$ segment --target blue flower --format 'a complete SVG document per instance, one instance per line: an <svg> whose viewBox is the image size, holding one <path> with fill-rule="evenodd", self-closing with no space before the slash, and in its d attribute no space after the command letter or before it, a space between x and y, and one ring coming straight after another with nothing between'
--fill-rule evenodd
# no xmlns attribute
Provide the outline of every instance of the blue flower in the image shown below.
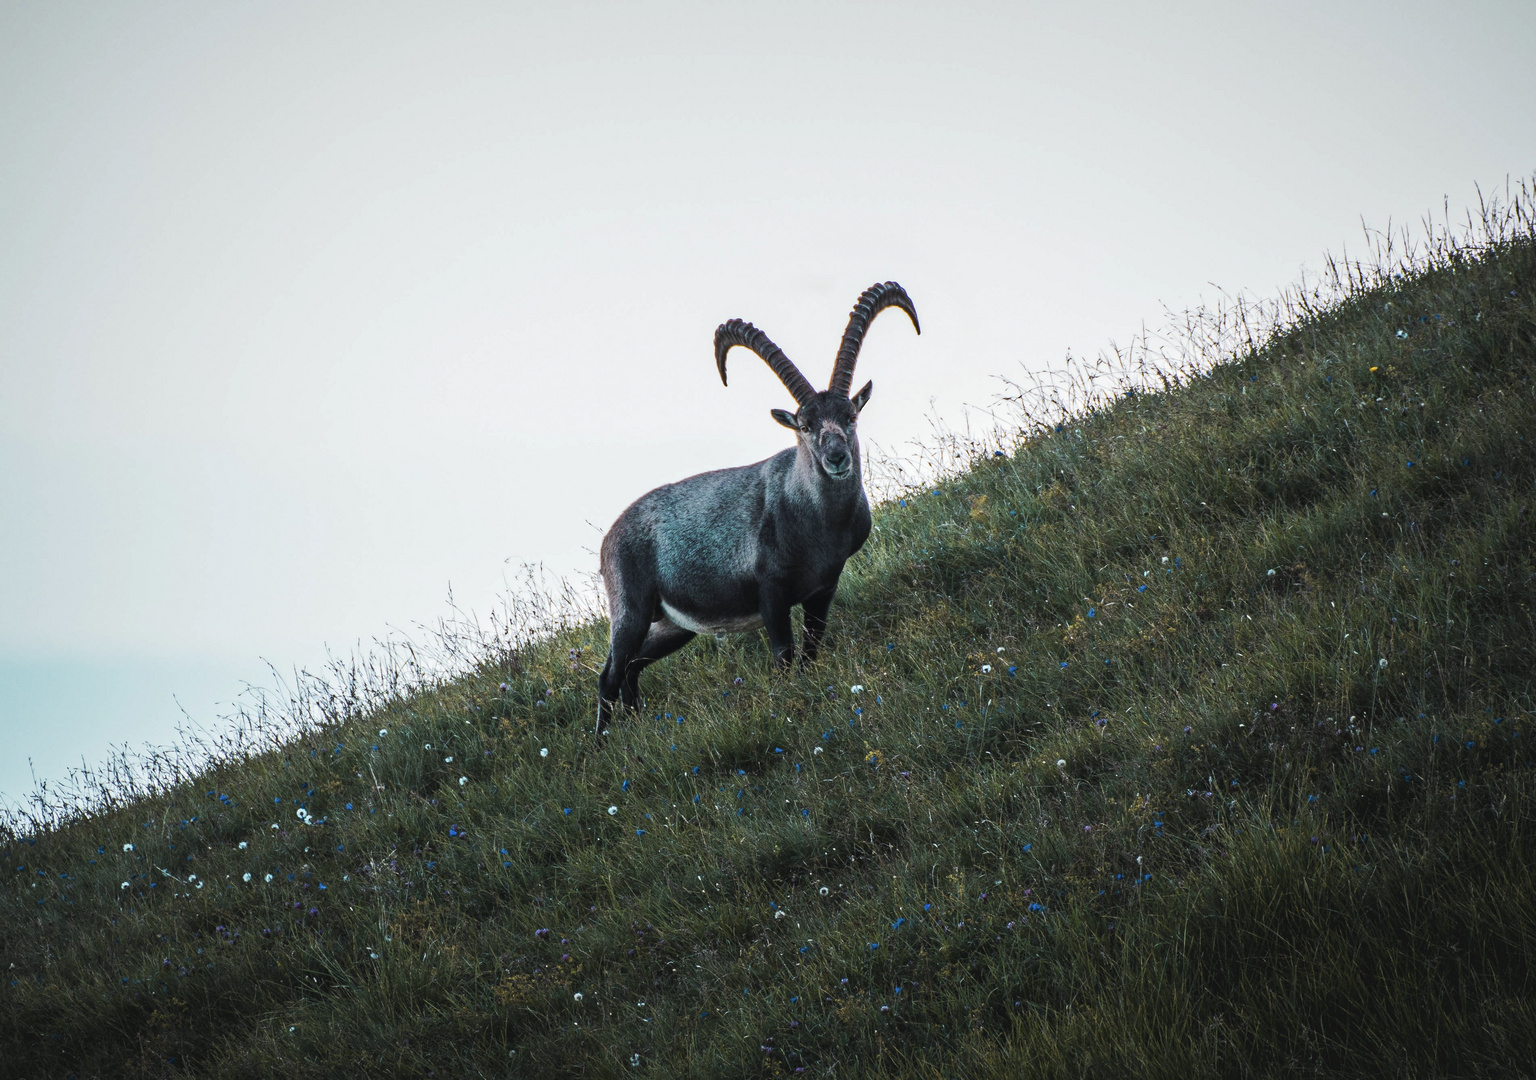
<svg viewBox="0 0 1536 1080"><path fill-rule="evenodd" d="M803 817L808 817L809 813L809 809L802 808L801 812Z"/></svg>
<svg viewBox="0 0 1536 1080"><path fill-rule="evenodd" d="M1140 593L1146 591L1147 585L1143 584L1144 585L1139 586L1137 591Z"/></svg>
<svg viewBox="0 0 1536 1080"><path fill-rule="evenodd" d="M904 917L900 917L891 924L892 929L899 929L904 923L906 921Z"/></svg>
<svg viewBox="0 0 1536 1080"><path fill-rule="evenodd" d="M639 837L645 835L646 830L642 828L636 828L636 836Z"/></svg>
<svg viewBox="0 0 1536 1080"><path fill-rule="evenodd" d="M1096 615L1096 608L1090 608L1088 612L1088 618L1094 618Z"/></svg>
<svg viewBox="0 0 1536 1080"><path fill-rule="evenodd" d="M878 942L871 942L868 946L869 950L872 951L876 950L880 947Z"/></svg>
<svg viewBox="0 0 1536 1080"><path fill-rule="evenodd" d="M1068 662L1065 661L1060 662L1060 667L1065 670L1068 666Z"/></svg>

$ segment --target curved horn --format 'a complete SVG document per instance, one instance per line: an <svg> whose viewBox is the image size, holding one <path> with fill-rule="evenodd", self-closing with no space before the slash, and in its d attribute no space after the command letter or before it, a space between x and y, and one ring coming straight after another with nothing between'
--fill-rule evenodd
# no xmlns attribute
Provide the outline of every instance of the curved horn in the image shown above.
<svg viewBox="0 0 1536 1080"><path fill-rule="evenodd" d="M761 357L770 367L802 407L817 394L811 385L778 346L752 324L739 319L734 319L720 325L715 332L714 344L717 366L723 384L727 384L726 373L726 355L733 346L746 347Z"/></svg>
<svg viewBox="0 0 1536 1080"><path fill-rule="evenodd" d="M921 331L914 305L903 288L895 282L884 282L872 286L863 293L850 314L848 325L842 340L827 392L848 395L855 365L868 325L879 312L888 307L898 307L908 314L917 332Z"/></svg>

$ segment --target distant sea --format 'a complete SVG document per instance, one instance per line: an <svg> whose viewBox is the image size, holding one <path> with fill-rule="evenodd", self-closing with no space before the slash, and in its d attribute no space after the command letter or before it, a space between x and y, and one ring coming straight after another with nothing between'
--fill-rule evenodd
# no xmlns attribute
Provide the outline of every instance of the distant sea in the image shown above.
<svg viewBox="0 0 1536 1080"><path fill-rule="evenodd" d="M0 655L0 803L14 805L35 789L34 777L54 783L83 761L94 768L125 742L135 751L145 744L166 745L175 741L177 727L189 717L204 729L217 730L248 682L268 688L274 683L270 672L257 660L237 661L205 658L153 659L122 657L21 657Z"/></svg>

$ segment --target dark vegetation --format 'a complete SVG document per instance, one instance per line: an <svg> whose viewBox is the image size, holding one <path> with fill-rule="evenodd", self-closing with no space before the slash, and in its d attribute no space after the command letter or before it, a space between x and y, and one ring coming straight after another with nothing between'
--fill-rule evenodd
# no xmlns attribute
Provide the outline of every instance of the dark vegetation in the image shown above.
<svg viewBox="0 0 1536 1080"><path fill-rule="evenodd" d="M648 671L645 711L599 746L588 733L606 626L592 620L482 656L465 675L365 695L341 686L302 730L127 796L103 788L86 809L13 815L0 838L0 1070L9 1076L1146 1076L1519 1076L1536 1063L1536 839L1530 828L1536 673L1536 253L1528 202L1518 198L1457 242L1442 234L1410 262L1336 268L1332 294L1300 292L1249 348L1097 399L1043 426L1023 416L1015 440L940 484L907 491L876 509L876 532L843 577L829 650L809 673L777 676L759 637L701 643Z"/></svg>

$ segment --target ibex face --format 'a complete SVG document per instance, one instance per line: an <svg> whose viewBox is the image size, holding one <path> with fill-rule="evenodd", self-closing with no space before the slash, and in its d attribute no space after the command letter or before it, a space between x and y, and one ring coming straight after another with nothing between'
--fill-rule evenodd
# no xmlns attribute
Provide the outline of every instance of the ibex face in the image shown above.
<svg viewBox="0 0 1536 1080"><path fill-rule="evenodd" d="M821 474L833 481L857 480L860 468L860 457L857 430L858 415L871 396L872 383L867 383L852 399L830 391L818 392L794 414L780 408L771 410L772 419L796 432L801 452L809 457Z"/></svg>

